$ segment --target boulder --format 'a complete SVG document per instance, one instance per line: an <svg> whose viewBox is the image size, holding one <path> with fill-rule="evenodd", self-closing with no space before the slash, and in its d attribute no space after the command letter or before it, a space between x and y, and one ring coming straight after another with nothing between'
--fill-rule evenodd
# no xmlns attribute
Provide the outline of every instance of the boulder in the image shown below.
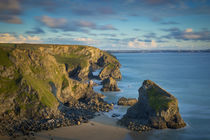
<svg viewBox="0 0 210 140"><path fill-rule="evenodd" d="M101 90L101 91L105 91L103 92L108 91L120 91L120 89L118 88L116 80L111 77L108 78L103 80L102 82L103 86Z"/></svg>
<svg viewBox="0 0 210 140"><path fill-rule="evenodd" d="M180 128L186 126L185 122L183 120L180 115L178 106L178 102L176 98L153 82L149 80L145 80L142 85L139 89L139 95L138 102L128 109L127 112L120 121L119 121L121 125L125 125L126 126L132 130L141 131L145 131L145 125L148 131L149 129L150 128L154 128L159 129L170 128L175 129Z"/></svg>
<svg viewBox="0 0 210 140"><path fill-rule="evenodd" d="M112 114L113 119L115 117L119 117L121 115L119 114L113 113L115 114Z"/></svg>
<svg viewBox="0 0 210 140"><path fill-rule="evenodd" d="M127 106L131 106L135 104L136 102L137 104L137 99L133 98L128 98L122 97L118 100L117 104L120 105Z"/></svg>

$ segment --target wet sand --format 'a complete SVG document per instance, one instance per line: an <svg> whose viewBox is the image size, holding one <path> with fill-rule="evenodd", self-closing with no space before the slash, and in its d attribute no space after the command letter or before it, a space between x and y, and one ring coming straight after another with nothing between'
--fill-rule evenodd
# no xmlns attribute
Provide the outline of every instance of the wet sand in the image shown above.
<svg viewBox="0 0 210 140"><path fill-rule="evenodd" d="M51 139L58 140L121 140L125 139L126 135L130 131L125 128L124 128L117 126L116 125L116 119L112 119L107 117L103 115L101 115L92 120L88 123L84 123L78 126L64 127L56 129L49 131L43 131L35 135L35 138L41 140L47 140Z"/></svg>

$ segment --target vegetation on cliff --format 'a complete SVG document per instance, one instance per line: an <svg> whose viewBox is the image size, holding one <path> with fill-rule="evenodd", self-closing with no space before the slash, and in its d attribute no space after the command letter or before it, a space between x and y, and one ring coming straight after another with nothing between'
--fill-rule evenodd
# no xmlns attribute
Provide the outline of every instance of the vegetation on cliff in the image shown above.
<svg viewBox="0 0 210 140"><path fill-rule="evenodd" d="M10 122L6 120L24 120L22 119L30 120L31 118L34 120L43 120L55 118L60 118L60 115L66 116L73 121L78 120L82 115L84 119L95 111L106 111L112 108L111 105L107 104L98 94L94 92L92 86L87 81L92 78L92 72L97 69L103 69L107 65L121 66L116 58L109 54L96 48L88 46L72 45L62 45L40 44L0 44L0 122L3 123ZM10 131L5 128L0 128L0 133ZM67 109L74 110L74 111L62 111ZM75 111L79 113L81 115L75 115ZM66 114L67 112L71 112L72 113Z"/></svg>

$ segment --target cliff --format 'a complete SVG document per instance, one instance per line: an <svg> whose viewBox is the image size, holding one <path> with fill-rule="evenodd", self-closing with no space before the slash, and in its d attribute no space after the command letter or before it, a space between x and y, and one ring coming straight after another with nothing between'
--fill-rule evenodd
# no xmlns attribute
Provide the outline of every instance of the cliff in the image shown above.
<svg viewBox="0 0 210 140"><path fill-rule="evenodd" d="M87 120L91 114L96 111L106 111L112 108L112 106L103 101L100 94L94 92L92 86L88 81L93 78L92 71L99 69L105 70L103 69L108 65L113 65L117 68L121 65L116 58L109 54L96 48L88 46L68 45L33 44L0 44L0 123L10 124L14 125L14 121L19 120L15 128L21 123L21 120L44 120L46 121L50 119L61 118L61 116L66 117L76 124L80 120ZM7 133L10 128L3 127L1 124L0 129L0 133ZM71 113L67 114L69 108ZM12 129L13 132L17 131Z"/></svg>

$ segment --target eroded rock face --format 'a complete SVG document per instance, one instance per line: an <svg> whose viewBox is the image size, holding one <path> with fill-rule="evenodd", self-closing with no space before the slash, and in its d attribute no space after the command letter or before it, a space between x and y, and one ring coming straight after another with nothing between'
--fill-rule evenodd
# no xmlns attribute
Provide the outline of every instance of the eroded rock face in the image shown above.
<svg viewBox="0 0 210 140"><path fill-rule="evenodd" d="M102 81L103 87L101 90L102 91L120 91L120 90L117 85L117 83L115 79L111 77L110 77L106 79L105 79Z"/></svg>
<svg viewBox="0 0 210 140"><path fill-rule="evenodd" d="M159 129L170 128L175 129L180 128L186 126L185 122L183 120L180 115L178 106L178 102L176 98L153 82L149 80L145 80L142 85L139 89L139 95L138 102L127 110L127 112L124 116L120 121L121 124L126 126L130 129L138 131L141 131L150 130L150 128L155 128Z"/></svg>
<svg viewBox="0 0 210 140"><path fill-rule="evenodd" d="M119 67L117 65L109 64L103 68L100 73L99 76L100 79L103 80L108 78L111 77L118 80L122 79L122 77Z"/></svg>
<svg viewBox="0 0 210 140"><path fill-rule="evenodd" d="M118 101L118 103L116 104L126 106L131 106L135 104L136 102L137 104L137 99L133 98L129 98L121 97Z"/></svg>

